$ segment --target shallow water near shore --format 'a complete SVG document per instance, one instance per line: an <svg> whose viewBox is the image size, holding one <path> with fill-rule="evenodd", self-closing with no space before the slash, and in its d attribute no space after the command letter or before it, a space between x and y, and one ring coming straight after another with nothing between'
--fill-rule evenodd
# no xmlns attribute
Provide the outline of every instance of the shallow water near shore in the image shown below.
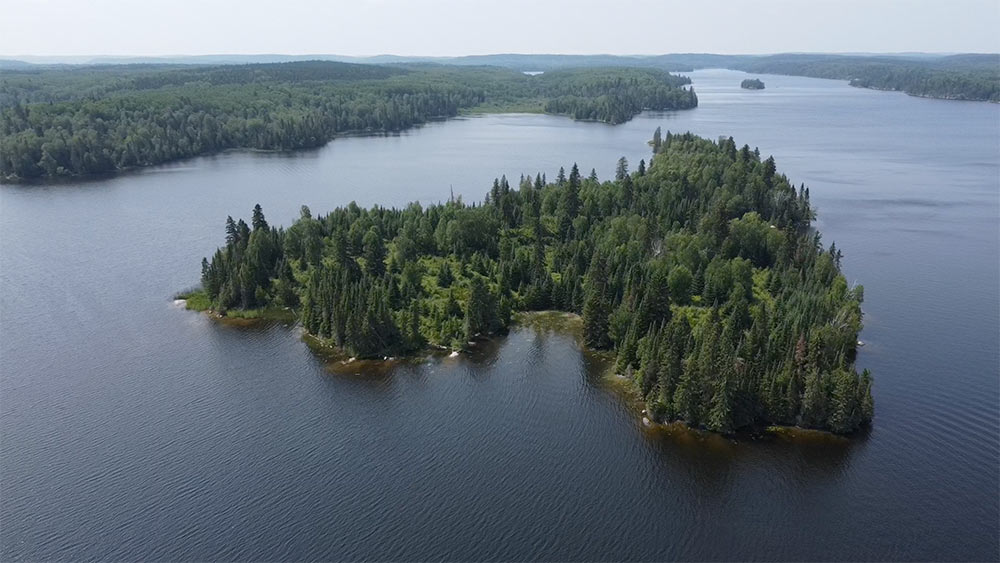
<svg viewBox="0 0 1000 563"><path fill-rule="evenodd" d="M619 127L536 114L463 117L390 136L341 138L320 149L291 154L232 152L92 181L0 186L0 551L1 560L431 560L903 559L996 560L1000 471L1000 105L923 99L849 87L843 82L763 75L766 91L741 91L742 72L692 72L701 107L691 111L642 115ZM622 154L636 167L656 126L713 137L725 134L775 156L780 171L810 187L825 244L836 240L849 282L864 283L866 320L857 364L874 372L876 416L870 433L846 441L738 440L645 428L628 401L606 385L604 359L583 351L573 333L545 323L527 323L472 353L339 373L302 341L299 329L279 322L230 327L171 303L177 291L197 283L201 259L223 242L225 216L246 217L259 201L272 224L289 225L304 203L316 214L355 200L361 205L443 201L453 193L479 201L498 175L549 174L574 163L608 178Z"/></svg>

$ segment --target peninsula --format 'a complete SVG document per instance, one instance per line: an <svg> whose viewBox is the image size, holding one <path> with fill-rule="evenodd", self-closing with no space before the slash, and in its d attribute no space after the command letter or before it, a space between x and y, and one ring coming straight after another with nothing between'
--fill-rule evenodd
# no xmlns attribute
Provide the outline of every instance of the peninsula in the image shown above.
<svg viewBox="0 0 1000 563"><path fill-rule="evenodd" d="M850 287L840 271L841 253L833 243L826 247L811 226L813 215L808 188L795 186L755 150L725 138L715 142L687 134L662 134L658 128L653 137L651 162L640 161L633 172L622 157L613 180L601 181L594 172L584 176L575 163L551 182L543 176L497 179L482 204L467 204L460 199L424 207L414 202L403 209L350 205L316 217L304 206L299 219L286 229L270 226L258 205L249 223L226 219L226 244L202 262L202 289L189 296L191 305L224 313L290 308L310 335L361 359L415 354L429 346L465 348L480 339L506 332L513 311L559 310L583 315L583 339L587 347L613 352L617 371L636 387L654 421L680 421L721 433L775 423L849 433L869 423L873 412L870 374L856 372L853 361L862 324L863 287Z"/></svg>

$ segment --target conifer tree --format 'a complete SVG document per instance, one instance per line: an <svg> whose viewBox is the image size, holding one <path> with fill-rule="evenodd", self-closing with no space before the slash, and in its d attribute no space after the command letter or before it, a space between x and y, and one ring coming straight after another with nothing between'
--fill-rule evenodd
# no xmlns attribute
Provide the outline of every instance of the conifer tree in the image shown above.
<svg viewBox="0 0 1000 563"><path fill-rule="evenodd" d="M616 172L615 177L616 181L621 181L628 176L628 163L627 158L623 156L617 161Z"/></svg>

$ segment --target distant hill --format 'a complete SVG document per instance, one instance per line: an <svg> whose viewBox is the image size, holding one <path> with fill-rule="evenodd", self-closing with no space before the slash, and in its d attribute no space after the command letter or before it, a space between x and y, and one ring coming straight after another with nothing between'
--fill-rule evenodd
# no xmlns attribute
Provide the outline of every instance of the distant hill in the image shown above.
<svg viewBox="0 0 1000 563"><path fill-rule="evenodd" d="M18 60L8 59L0 59L0 69L30 69L35 66L30 63Z"/></svg>
<svg viewBox="0 0 1000 563"><path fill-rule="evenodd" d="M864 54L788 53L771 55L725 55L705 53L682 53L658 55L577 55L508 53L451 57L417 57L389 55L358 57L326 54L284 55L280 54L171 56L153 57L20 57L16 60L0 60L0 70L23 70L45 65L237 65L290 62L319 61L384 65L410 65L491 66L523 71L548 71L567 68L634 67L684 72L705 68L725 68L759 74L777 74L846 80L854 86L886 90L896 90L923 97L1000 102L1000 54L942 54L920 53Z"/></svg>

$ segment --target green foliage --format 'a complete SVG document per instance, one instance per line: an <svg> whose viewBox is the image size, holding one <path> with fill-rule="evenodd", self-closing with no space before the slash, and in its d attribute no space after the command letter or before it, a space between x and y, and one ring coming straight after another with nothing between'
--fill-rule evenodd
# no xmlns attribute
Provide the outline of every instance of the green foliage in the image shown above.
<svg viewBox="0 0 1000 563"><path fill-rule="evenodd" d="M576 164L554 184L526 177L515 190L504 177L496 180L484 204L468 206L459 200L425 207L413 204L403 209L345 207L315 218L307 208L286 231L269 226L258 208L251 223L226 220L226 245L201 264L205 296L216 310L295 306L307 331L362 358L404 354L431 345L461 348L478 339L507 331L512 310L553 309L582 314L584 344L615 351L619 373L631 375L655 420L677 420L722 433L753 425L790 424L848 433L870 422L873 415L870 374L858 374L852 364L861 323L862 288L849 288L840 270L841 253L834 244L825 250L812 228L808 189L796 188L775 169L774 161L724 138L717 142L666 132L645 174L630 174L621 160L618 180L603 183L581 177Z"/></svg>
<svg viewBox="0 0 1000 563"><path fill-rule="evenodd" d="M660 110L685 109L697 106L697 98L692 88L681 88L686 84L690 84L690 78L669 75L663 71L653 69L617 68L599 69L572 69L547 72L538 77L543 84L543 91L550 97L543 107L546 113L570 115L575 119L596 120L615 124L627 121L640 112L647 109Z"/></svg>
<svg viewBox="0 0 1000 563"><path fill-rule="evenodd" d="M852 86L888 90L899 90L917 96L963 100L1000 101L1000 56L993 54L917 58L878 56L865 57L834 55L777 55L738 62L732 66L749 72L792 75L849 80Z"/></svg>
<svg viewBox="0 0 1000 563"><path fill-rule="evenodd" d="M398 131L436 118L456 116L462 109L530 106L547 112L621 124L645 109L684 109L698 105L693 89L681 87L691 81L659 70L622 68L566 70L531 77L510 69L482 67L448 67L431 65L379 66L317 61L287 63L190 67L132 65L4 71L0 78L0 180L105 173L237 148L287 150L316 147L343 133Z"/></svg>
<svg viewBox="0 0 1000 563"><path fill-rule="evenodd" d="M684 305L690 302L693 284L693 277L689 269L681 263L671 270L668 279L668 292L675 302Z"/></svg>
<svg viewBox="0 0 1000 563"><path fill-rule="evenodd" d="M211 300L205 291L201 290L177 295L176 298L185 300L185 308L190 310L199 311L205 311L211 309Z"/></svg>

